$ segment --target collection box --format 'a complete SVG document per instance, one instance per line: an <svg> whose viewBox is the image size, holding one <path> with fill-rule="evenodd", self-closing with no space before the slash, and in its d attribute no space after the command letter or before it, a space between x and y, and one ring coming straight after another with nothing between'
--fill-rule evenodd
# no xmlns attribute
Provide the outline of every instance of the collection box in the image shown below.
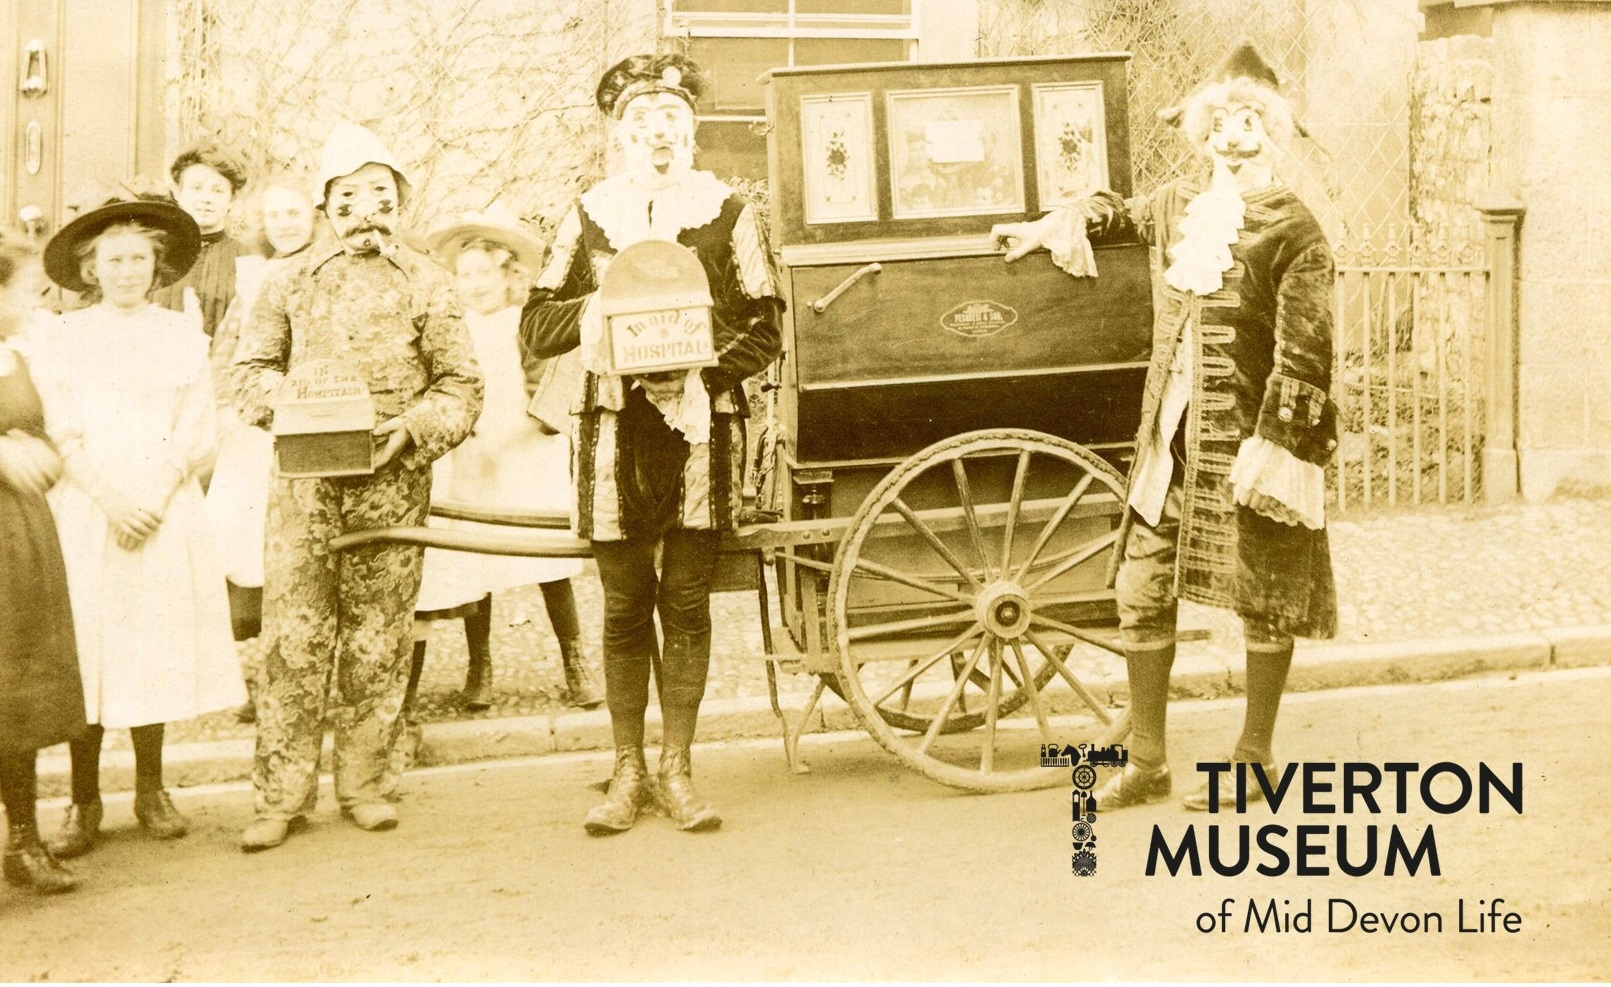
<svg viewBox="0 0 1611 987"><path fill-rule="evenodd" d="M645 374L713 366L717 364L711 308L713 304L706 273L695 255L681 244L650 239L621 250L611 261L600 287L599 300L605 328L602 352L613 374Z"/></svg>
<svg viewBox="0 0 1611 987"><path fill-rule="evenodd" d="M339 360L313 360L300 364L288 374L278 391L273 422L277 468L282 477L298 478L372 475L375 446L372 433L376 417L373 400L362 377Z"/></svg>

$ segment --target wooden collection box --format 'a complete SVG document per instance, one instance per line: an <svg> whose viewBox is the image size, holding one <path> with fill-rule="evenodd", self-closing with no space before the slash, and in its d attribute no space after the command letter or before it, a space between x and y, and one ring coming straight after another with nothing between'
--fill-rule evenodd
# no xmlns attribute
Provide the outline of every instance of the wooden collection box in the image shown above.
<svg viewBox="0 0 1611 987"><path fill-rule="evenodd" d="M280 476L296 478L366 475L373 474L375 407L365 381L354 371L337 360L311 360L298 365L283 381L277 395L272 429L275 440L276 460Z"/></svg>
<svg viewBox="0 0 1611 987"><path fill-rule="evenodd" d="M773 236L781 255L789 304L783 409L788 455L798 467L895 461L949 435L980 428L1027 427L1096 447L1124 445L1134 436L1151 340L1151 295L1147 247L1134 242L1095 243L1098 278L1072 278L1040 252L1007 266L989 232L994 224L1031 219L1102 189L1131 194L1125 74L1127 54L941 62L776 69L767 76Z"/></svg>
<svg viewBox="0 0 1611 987"><path fill-rule="evenodd" d="M713 303L706 274L696 256L681 244L650 239L627 247L612 259L600 285L599 302L605 325L603 353L612 374L644 374L717 365L711 309Z"/></svg>

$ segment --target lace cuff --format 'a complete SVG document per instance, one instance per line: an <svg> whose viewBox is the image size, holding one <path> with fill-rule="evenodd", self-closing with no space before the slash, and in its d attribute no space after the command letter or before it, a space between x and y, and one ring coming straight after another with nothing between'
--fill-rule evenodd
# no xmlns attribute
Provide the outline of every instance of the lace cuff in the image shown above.
<svg viewBox="0 0 1611 987"><path fill-rule="evenodd" d="M1083 210L1071 207L1055 209L1040 221L1045 231L1043 242L1055 264L1070 275L1078 277L1094 277L1098 275L1093 252L1087 234L1087 219Z"/></svg>
<svg viewBox="0 0 1611 987"><path fill-rule="evenodd" d="M1276 500L1281 505L1278 512L1261 512L1275 520L1316 530L1324 528L1324 472L1322 468L1298 458L1285 448L1260 436L1252 436L1242 442L1231 470L1230 477L1236 504L1247 505L1254 491Z"/></svg>

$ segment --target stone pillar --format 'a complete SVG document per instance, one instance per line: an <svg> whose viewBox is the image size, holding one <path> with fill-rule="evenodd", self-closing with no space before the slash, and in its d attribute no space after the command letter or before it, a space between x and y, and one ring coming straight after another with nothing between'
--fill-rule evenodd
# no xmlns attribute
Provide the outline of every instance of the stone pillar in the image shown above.
<svg viewBox="0 0 1611 987"><path fill-rule="evenodd" d="M1516 347L1517 327L1515 303L1517 228L1524 211L1522 204L1497 192L1479 198L1475 205L1484 219L1484 238L1489 275L1487 323L1488 333L1485 361L1486 384L1485 389L1486 425L1481 470L1481 487L1484 499L1491 503L1514 501L1520 491L1516 423Z"/></svg>
<svg viewBox="0 0 1611 987"><path fill-rule="evenodd" d="M1611 166L1611 59L1611 1L1501 0L1493 4L1492 34L1494 45L1493 107L1494 175L1496 189L1527 204L1526 228L1517 252L1516 437L1521 495L1535 501L1558 493L1611 493Z"/></svg>

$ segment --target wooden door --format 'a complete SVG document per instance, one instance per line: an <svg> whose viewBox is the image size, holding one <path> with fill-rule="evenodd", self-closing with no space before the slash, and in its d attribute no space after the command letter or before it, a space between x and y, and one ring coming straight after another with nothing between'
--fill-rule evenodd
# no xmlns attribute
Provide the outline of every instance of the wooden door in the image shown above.
<svg viewBox="0 0 1611 987"><path fill-rule="evenodd" d="M0 223L9 226L24 225L43 238L62 222L68 197L94 180L110 182L141 174L162 178L166 146L161 90L166 45L165 14L161 0L11 0L0 5L0 84L6 87L0 103L5 168L0 173Z"/></svg>

